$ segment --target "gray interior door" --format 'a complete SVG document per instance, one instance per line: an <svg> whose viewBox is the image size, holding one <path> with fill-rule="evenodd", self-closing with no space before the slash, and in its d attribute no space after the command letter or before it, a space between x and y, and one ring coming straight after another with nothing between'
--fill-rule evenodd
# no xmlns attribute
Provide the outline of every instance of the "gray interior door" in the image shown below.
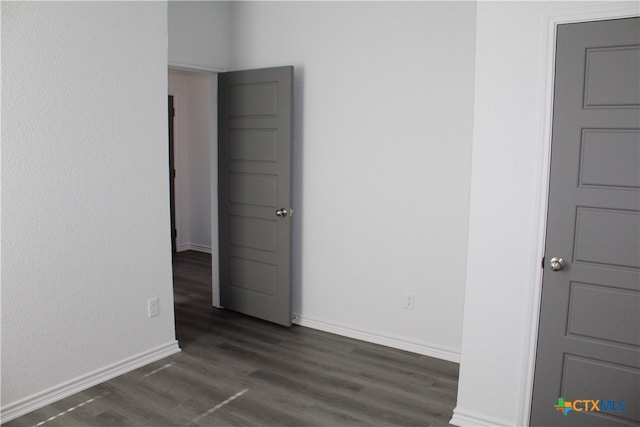
<svg viewBox="0 0 640 427"><path fill-rule="evenodd" d="M287 67L231 72L219 74L219 149L218 153L219 183L220 298L222 307L287 326L291 326L290 246L291 224L291 175L293 67Z"/></svg>
<svg viewBox="0 0 640 427"><path fill-rule="evenodd" d="M593 426L640 425L640 82L640 22L637 18L562 25L558 27L550 186L543 286L532 405L531 426Z"/></svg>

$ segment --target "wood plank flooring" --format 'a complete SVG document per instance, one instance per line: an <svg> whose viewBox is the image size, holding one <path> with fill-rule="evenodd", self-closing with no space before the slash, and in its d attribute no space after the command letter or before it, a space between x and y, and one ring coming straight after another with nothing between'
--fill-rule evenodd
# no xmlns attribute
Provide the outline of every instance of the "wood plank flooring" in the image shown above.
<svg viewBox="0 0 640 427"><path fill-rule="evenodd" d="M174 279L176 330L182 352L89 389L7 423L5 427L20 427L41 425L46 427L97 426L446 426L451 417L456 398L458 368L457 364L350 339L299 326L285 328L235 313L211 308L211 255L190 251L177 254L174 263Z"/></svg>

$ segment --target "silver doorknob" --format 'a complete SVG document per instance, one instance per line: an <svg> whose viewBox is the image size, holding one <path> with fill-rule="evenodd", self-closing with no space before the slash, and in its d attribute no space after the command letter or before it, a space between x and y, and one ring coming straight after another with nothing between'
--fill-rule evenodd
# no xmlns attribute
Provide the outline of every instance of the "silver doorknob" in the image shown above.
<svg viewBox="0 0 640 427"><path fill-rule="evenodd" d="M275 211L276 215L276 216L281 217L286 217L288 213L288 210L285 208L281 208Z"/></svg>
<svg viewBox="0 0 640 427"><path fill-rule="evenodd" d="M550 261L550 266L553 271L558 271L563 270L566 264L563 258L559 257L552 257Z"/></svg>

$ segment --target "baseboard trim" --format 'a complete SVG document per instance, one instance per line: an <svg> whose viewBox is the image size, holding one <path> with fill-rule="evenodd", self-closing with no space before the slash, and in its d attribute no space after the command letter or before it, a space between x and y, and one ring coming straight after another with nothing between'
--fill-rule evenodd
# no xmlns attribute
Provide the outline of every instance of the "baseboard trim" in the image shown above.
<svg viewBox="0 0 640 427"><path fill-rule="evenodd" d="M450 425L461 427L507 427L512 426L515 424L506 420L490 417L471 411L466 411L457 407L453 411L453 416L449 422Z"/></svg>
<svg viewBox="0 0 640 427"><path fill-rule="evenodd" d="M177 353L181 351L177 341L172 341L116 363L99 369L43 391L4 406L0 410L0 419L2 423L9 421L91 387L156 361Z"/></svg>
<svg viewBox="0 0 640 427"><path fill-rule="evenodd" d="M180 244L177 248L177 252L180 252L190 250L211 254L212 252L212 247L196 244L190 243L186 243L184 244Z"/></svg>
<svg viewBox="0 0 640 427"><path fill-rule="evenodd" d="M385 335L371 331L311 318L296 314L293 323L302 326L356 339L423 355L458 363L460 362L460 352L454 349L428 343L411 341L401 338Z"/></svg>

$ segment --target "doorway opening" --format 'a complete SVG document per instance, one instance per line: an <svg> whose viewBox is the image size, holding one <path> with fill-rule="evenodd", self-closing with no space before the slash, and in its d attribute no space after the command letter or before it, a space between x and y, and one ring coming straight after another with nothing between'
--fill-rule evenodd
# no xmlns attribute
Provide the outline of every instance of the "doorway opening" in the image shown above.
<svg viewBox="0 0 640 427"><path fill-rule="evenodd" d="M216 150L217 132L216 108L217 98L217 75L212 73L181 70L168 68L168 94L173 101L173 108L175 112L173 119L173 175L175 236L174 277L176 273L176 256L194 254L195 258L209 257L211 267L207 267L208 283L206 292L195 293L209 306L217 306L218 296L216 274L212 276L212 269L217 272L217 201L215 197L217 185L217 154ZM174 294L176 307L183 295Z"/></svg>

